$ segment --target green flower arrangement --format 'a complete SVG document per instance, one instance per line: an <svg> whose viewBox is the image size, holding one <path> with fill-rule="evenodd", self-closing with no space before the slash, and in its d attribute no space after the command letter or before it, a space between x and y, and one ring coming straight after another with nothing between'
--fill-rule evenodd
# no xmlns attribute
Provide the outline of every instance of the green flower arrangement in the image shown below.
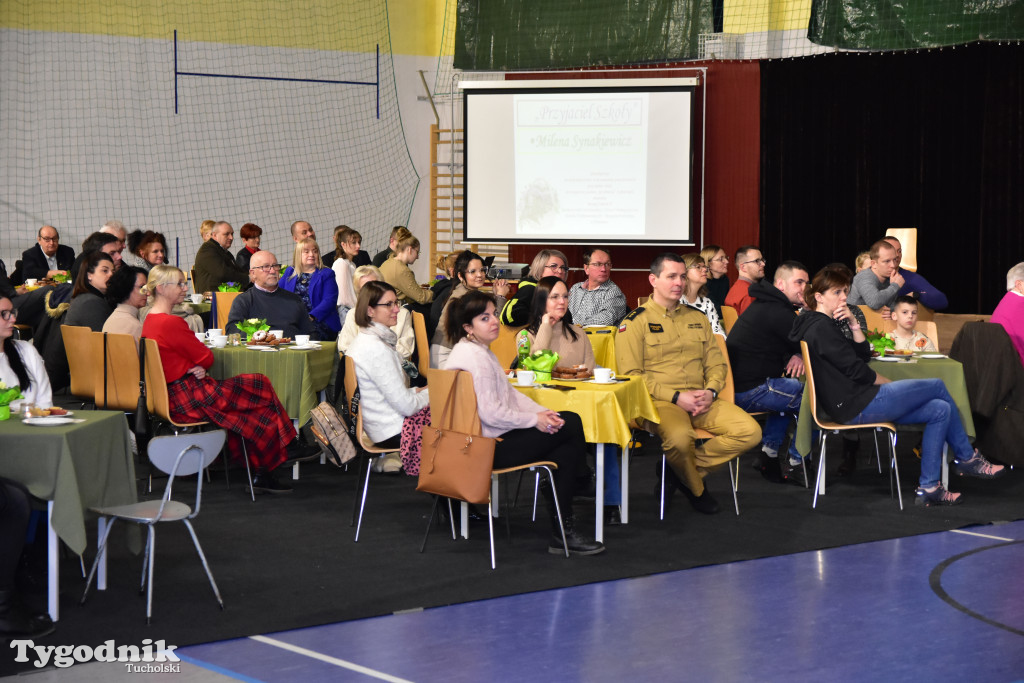
<svg viewBox="0 0 1024 683"><path fill-rule="evenodd" d="M890 336L876 329L865 332L865 336L872 345L875 351L881 355L885 355L886 350L895 349L895 342Z"/></svg>
<svg viewBox="0 0 1024 683"><path fill-rule="evenodd" d="M66 283L70 281L70 275L66 274L56 273L52 279L57 283Z"/></svg>
<svg viewBox="0 0 1024 683"><path fill-rule="evenodd" d="M218 287L218 291L223 292L241 292L241 286L234 282L227 282L219 285Z"/></svg>
<svg viewBox="0 0 1024 683"><path fill-rule="evenodd" d="M247 340L251 339L253 334L258 331L268 331L270 328L265 319L251 318L253 319L247 319L237 323L237 329L246 335Z"/></svg>
<svg viewBox="0 0 1024 683"><path fill-rule="evenodd" d="M10 419L10 402L19 399L24 398L19 387L8 388L4 382L0 380L0 421Z"/></svg>

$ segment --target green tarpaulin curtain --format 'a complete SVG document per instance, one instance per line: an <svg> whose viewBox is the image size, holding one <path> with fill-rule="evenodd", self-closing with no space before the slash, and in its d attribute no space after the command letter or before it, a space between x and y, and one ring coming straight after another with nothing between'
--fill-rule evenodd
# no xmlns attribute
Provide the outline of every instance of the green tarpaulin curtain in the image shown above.
<svg viewBox="0 0 1024 683"><path fill-rule="evenodd" d="M713 32L713 0L458 0L454 64L459 70L502 71L635 64L696 58L698 51L698 34Z"/></svg>
<svg viewBox="0 0 1024 683"><path fill-rule="evenodd" d="M822 45L846 49L899 50L960 44L983 40L1018 40L1024 37L1024 0L813 0L808 32L809 41Z"/></svg>

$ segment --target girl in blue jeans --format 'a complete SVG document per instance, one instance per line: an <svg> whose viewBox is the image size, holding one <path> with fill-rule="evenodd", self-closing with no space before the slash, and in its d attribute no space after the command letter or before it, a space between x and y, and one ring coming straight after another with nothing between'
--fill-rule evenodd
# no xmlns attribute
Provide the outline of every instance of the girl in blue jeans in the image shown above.
<svg viewBox="0 0 1024 683"><path fill-rule="evenodd" d="M942 381L937 379L891 381L870 369L871 346L847 306L850 278L843 270L827 267L817 273L805 291L805 300L809 311L797 317L790 337L795 341L807 341L820 408L834 420L844 424L860 424L876 422L892 422L896 424L924 424L921 473L915 499L917 505L952 505L962 502L962 494L945 491L940 482L943 445L947 442L955 454L955 469L962 476L993 478L1004 474L1004 466L991 464L968 441L956 406ZM841 319L848 320L853 339L846 339L832 322Z"/></svg>

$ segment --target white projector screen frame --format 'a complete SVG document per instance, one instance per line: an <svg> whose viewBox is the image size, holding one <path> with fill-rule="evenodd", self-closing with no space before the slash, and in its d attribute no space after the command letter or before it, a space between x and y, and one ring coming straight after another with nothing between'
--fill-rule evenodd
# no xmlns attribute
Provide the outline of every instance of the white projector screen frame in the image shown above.
<svg viewBox="0 0 1024 683"><path fill-rule="evenodd" d="M695 245L693 184L696 78L666 78L662 79L619 79L459 82L463 97L465 183L463 202L464 241L472 243L524 243L670 245Z"/></svg>

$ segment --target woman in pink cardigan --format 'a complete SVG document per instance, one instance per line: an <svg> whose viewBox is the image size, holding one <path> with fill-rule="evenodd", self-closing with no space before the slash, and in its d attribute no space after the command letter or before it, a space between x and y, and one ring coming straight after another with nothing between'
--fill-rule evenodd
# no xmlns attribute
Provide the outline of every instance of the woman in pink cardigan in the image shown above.
<svg viewBox="0 0 1024 683"><path fill-rule="evenodd" d="M494 467L498 469L540 460L554 461L558 466L554 478L569 551L574 554L589 555L605 551L602 544L582 534L576 525L572 505L576 471L584 467L586 448L582 425L578 414L565 412L560 414L545 408L514 389L488 345L497 338L500 326L493 296L479 291L473 291L451 302L446 323L446 333L453 346L445 369L469 371L473 378L482 430L485 436L503 438L495 446ZM550 513L553 534L548 551L555 554L563 552L553 497L550 488L546 486L542 488Z"/></svg>

